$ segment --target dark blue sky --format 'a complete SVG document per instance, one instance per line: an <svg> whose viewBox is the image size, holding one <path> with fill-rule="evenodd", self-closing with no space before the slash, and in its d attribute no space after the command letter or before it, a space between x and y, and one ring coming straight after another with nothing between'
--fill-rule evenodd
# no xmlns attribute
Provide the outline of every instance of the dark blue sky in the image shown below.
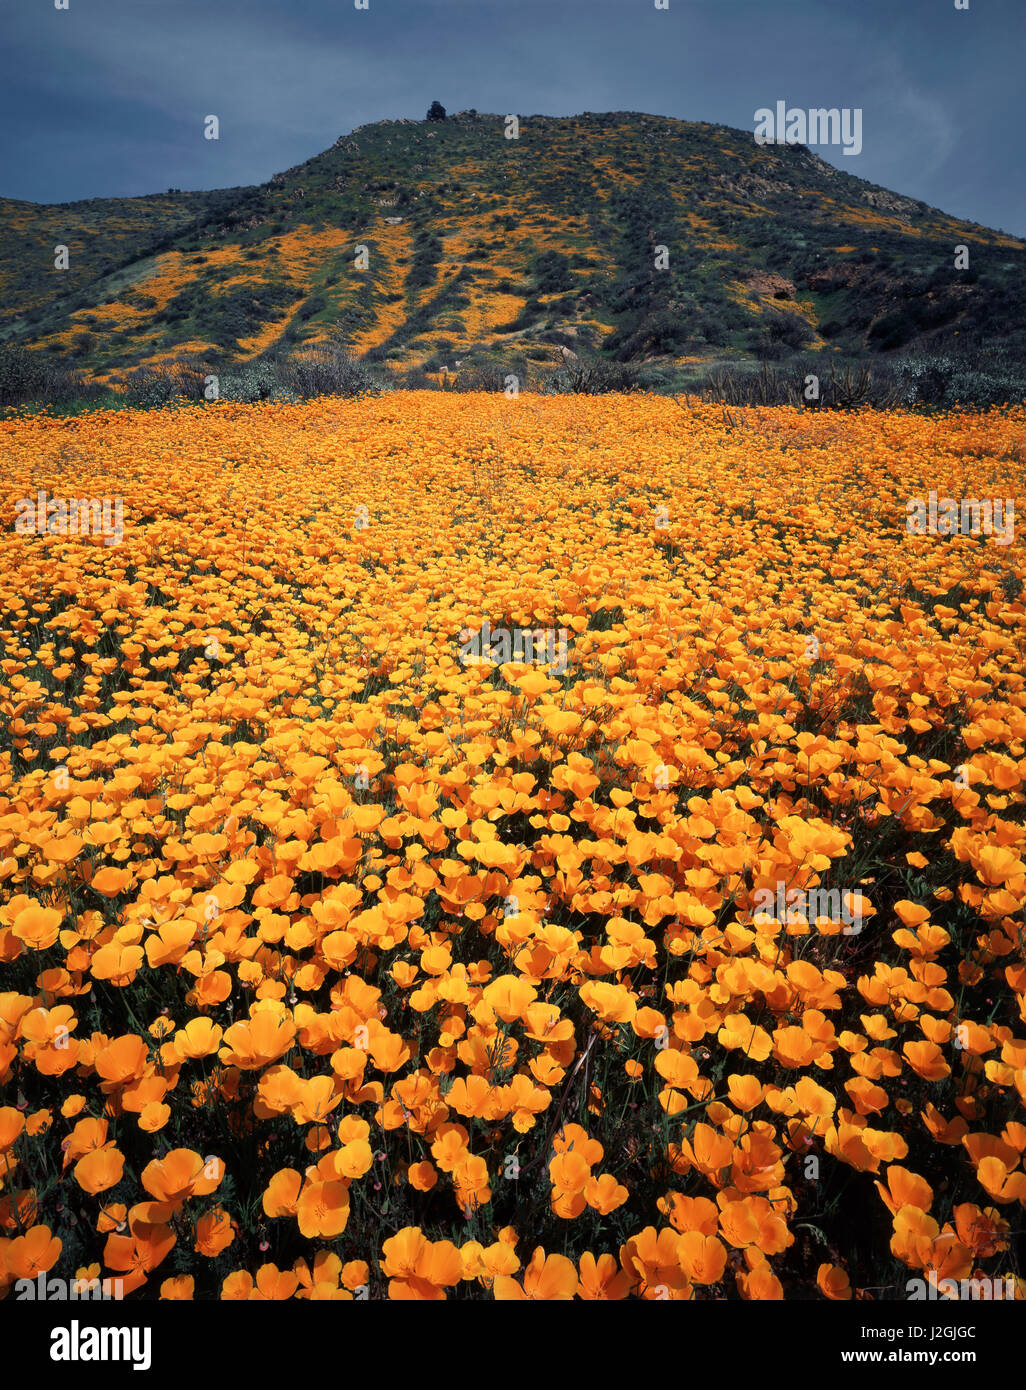
<svg viewBox="0 0 1026 1390"><path fill-rule="evenodd" d="M0 0L0 196L52 201L256 183L324 149L352 127L385 118L422 117L433 98L455 109L561 115L582 111L637 110L754 129L754 110L785 100L790 107L861 107L864 151L854 158L829 145L815 151L845 170L963 217L1020 235L1026 234L1022 109L1026 0L969 0L969 11L957 11L951 0L669 0L669 11L657 11L652 0L372 0L363 12L350 0L69 0L69 10L57 11L52 0ZM202 119L212 113L222 121L220 141L203 139Z"/></svg>

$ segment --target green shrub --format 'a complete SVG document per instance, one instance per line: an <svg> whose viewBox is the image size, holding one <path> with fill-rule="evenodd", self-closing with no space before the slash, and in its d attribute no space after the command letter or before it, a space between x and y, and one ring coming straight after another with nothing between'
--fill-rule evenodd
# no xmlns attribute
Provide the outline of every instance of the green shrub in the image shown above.
<svg viewBox="0 0 1026 1390"><path fill-rule="evenodd" d="M49 368L34 354L23 348L13 345L0 346L0 404L5 405L19 404L32 399L42 390Z"/></svg>
<svg viewBox="0 0 1026 1390"><path fill-rule="evenodd" d="M325 395L354 398L378 394L387 388L387 382L372 372L366 364L354 358L341 340L334 338L304 354L266 359L264 365L273 373L276 391L285 394L272 395L273 399L295 398L299 399Z"/></svg>
<svg viewBox="0 0 1026 1390"><path fill-rule="evenodd" d="M130 374L126 382L126 404L145 409L159 409L184 400L199 401L204 399L206 373L198 366L181 362L172 362L156 366L140 368Z"/></svg>
<svg viewBox="0 0 1026 1390"><path fill-rule="evenodd" d="M87 379L81 372L45 359L42 355L16 344L0 345L0 407L4 408L22 405L57 405L94 400L106 394L106 388Z"/></svg>
<svg viewBox="0 0 1026 1390"><path fill-rule="evenodd" d="M308 320L327 308L327 301L322 295L315 295L306 300L301 306L298 312L298 316L301 321Z"/></svg>
<svg viewBox="0 0 1026 1390"><path fill-rule="evenodd" d="M532 268L537 294L558 293L576 288L578 278L572 273L567 257L558 251L546 251L535 257Z"/></svg>
<svg viewBox="0 0 1026 1390"><path fill-rule="evenodd" d="M956 405L984 408L988 406L1026 403L1026 365L1002 353L993 353L981 365L976 358L962 358L945 355L924 355L912 357L897 363L895 369L902 388L902 402L909 406L923 405L941 407Z"/></svg>
<svg viewBox="0 0 1026 1390"><path fill-rule="evenodd" d="M600 358L579 358L566 362L545 381L544 390L546 394L593 394L627 393L641 390L639 368L623 362L610 362Z"/></svg>

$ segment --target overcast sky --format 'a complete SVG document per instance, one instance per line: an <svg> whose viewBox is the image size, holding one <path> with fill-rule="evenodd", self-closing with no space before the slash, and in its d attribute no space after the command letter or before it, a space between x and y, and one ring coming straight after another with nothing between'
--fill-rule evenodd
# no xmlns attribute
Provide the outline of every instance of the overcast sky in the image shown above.
<svg viewBox="0 0 1026 1390"><path fill-rule="evenodd" d="M754 129L754 112L784 99L790 107L849 107L863 110L863 151L854 158L825 145L815 151L838 167L962 217L1020 235L1026 234L1022 66L1026 45L1026 0L970 0L967 12L949 0L669 0L669 10L655 10L655 0L373 0L361 11L350 0L69 0L66 12L49 0L0 0L0 196L46 202L258 183L318 152L355 126L387 118L423 118L430 101L484 112L563 115L584 111L633 110ZM213 113L221 120L221 139L203 139L203 119Z"/></svg>

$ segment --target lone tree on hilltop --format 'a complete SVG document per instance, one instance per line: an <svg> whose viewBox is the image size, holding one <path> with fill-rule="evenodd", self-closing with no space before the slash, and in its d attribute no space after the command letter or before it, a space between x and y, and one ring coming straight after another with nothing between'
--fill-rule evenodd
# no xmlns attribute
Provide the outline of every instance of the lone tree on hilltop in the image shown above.
<svg viewBox="0 0 1026 1390"><path fill-rule="evenodd" d="M446 119L446 109L437 101L433 101L427 112L426 119L430 121L441 121Z"/></svg>

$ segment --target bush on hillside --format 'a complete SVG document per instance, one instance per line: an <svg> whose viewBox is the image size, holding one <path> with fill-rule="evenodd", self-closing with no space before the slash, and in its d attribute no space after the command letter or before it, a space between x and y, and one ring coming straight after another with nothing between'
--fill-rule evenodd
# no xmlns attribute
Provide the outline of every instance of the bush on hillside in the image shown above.
<svg viewBox="0 0 1026 1390"><path fill-rule="evenodd" d="M358 397L376 393L385 387L364 363L355 360L338 340L331 340L301 354L280 353L230 367L218 372L193 360L183 360L137 370L127 380L127 400L129 404L145 408L162 408L183 401L214 399L242 403L265 401L295 401L323 395ZM207 397L208 378L216 375L217 396Z"/></svg>
<svg viewBox="0 0 1026 1390"><path fill-rule="evenodd" d="M57 405L97 399L105 393L106 388L86 377L82 372L43 358L41 354L15 344L0 345L0 408L24 405Z"/></svg>
<svg viewBox="0 0 1026 1390"><path fill-rule="evenodd" d="M1019 404L1026 401L1026 365L996 353L981 367L976 360L942 355L925 355L908 358L896 364L896 373L902 388L902 403L909 406L926 405L942 407L951 405L983 407L1005 404Z"/></svg>
<svg viewBox="0 0 1026 1390"><path fill-rule="evenodd" d="M598 358L587 359L578 357L566 360L545 382L544 390L546 394L586 394L590 395L633 392L641 389L639 369L631 364L622 362L613 362Z"/></svg>
<svg viewBox="0 0 1026 1390"><path fill-rule="evenodd" d="M127 404L144 409L159 409L181 400L198 401L204 399L206 372L194 363L182 361L176 361L148 367L141 367L127 376L125 397Z"/></svg>
<svg viewBox="0 0 1026 1390"><path fill-rule="evenodd" d="M715 369L697 385L706 399L738 406L766 406L791 405L809 408L908 407L934 407L966 406L980 408L1026 401L1026 368L1010 357L998 354L982 368L971 358L929 354L895 360L883 358L850 362L826 361L809 353L777 363L764 362L758 370L747 366ZM810 399L806 394L809 376L816 376L819 396Z"/></svg>
<svg viewBox="0 0 1026 1390"><path fill-rule="evenodd" d="M277 389L300 398L328 395L354 398L379 394L388 384L363 362L353 357L344 344L336 338L307 352L277 359L269 359L263 364L273 371Z"/></svg>

